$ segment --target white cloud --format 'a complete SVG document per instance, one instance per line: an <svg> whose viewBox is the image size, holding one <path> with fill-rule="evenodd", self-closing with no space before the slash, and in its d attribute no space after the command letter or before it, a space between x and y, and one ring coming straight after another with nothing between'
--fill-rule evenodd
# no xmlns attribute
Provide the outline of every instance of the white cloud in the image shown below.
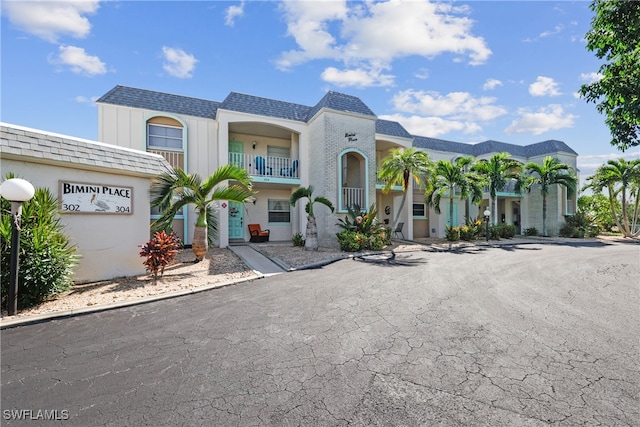
<svg viewBox="0 0 640 427"><path fill-rule="evenodd" d="M541 108L535 112L522 108L518 110L519 118L513 121L511 125L505 129L505 134L512 134L529 133L534 135L538 135L551 130L573 127L576 116L565 112L561 106L556 104L552 104Z"/></svg>
<svg viewBox="0 0 640 427"><path fill-rule="evenodd" d="M580 76L580 80L583 81L588 84L596 82L600 80L604 77L603 75L597 72L591 72L589 73L581 73Z"/></svg>
<svg viewBox="0 0 640 427"><path fill-rule="evenodd" d="M548 77L538 76L535 82L529 86L529 93L533 96L557 96L562 93L558 90L558 83L553 80L555 79Z"/></svg>
<svg viewBox="0 0 640 427"><path fill-rule="evenodd" d="M398 93L393 97L392 101L396 110L401 112L414 113L427 116L435 116L448 117L458 120L473 120L487 121L506 114L507 110L503 106L494 105L496 98L490 97L481 97L477 98L467 92L452 92L445 95L432 91L424 91L406 90Z"/></svg>
<svg viewBox="0 0 640 427"><path fill-rule="evenodd" d="M492 90L499 86L503 85L502 81L495 79L487 79L483 86L483 90Z"/></svg>
<svg viewBox="0 0 640 427"><path fill-rule="evenodd" d="M188 78L192 77L192 73L198 60L192 55L187 53L183 50L163 46L162 51L166 62L163 65L163 69L171 76L179 78Z"/></svg>
<svg viewBox="0 0 640 427"><path fill-rule="evenodd" d="M61 35L68 34L75 38L83 38L89 34L91 27L89 20L83 15L94 14L99 7L99 0L78 0L74 1L2 1L2 11L12 23L26 32L30 33L50 42L56 42Z"/></svg>
<svg viewBox="0 0 640 427"><path fill-rule="evenodd" d="M83 48L72 46L59 46L59 54L57 58L50 60L51 63L58 64L68 65L73 73L92 76L105 74L107 72L105 64L98 57L87 54Z"/></svg>
<svg viewBox="0 0 640 427"><path fill-rule="evenodd" d="M398 113L380 117L401 123L410 133L434 137L455 131L467 134L476 134L482 131L482 122L487 122L508 113L505 108L495 104L496 99L491 97L475 97L467 92L453 92L443 95L437 92L427 91L406 90L397 93L392 99L393 107Z"/></svg>
<svg viewBox="0 0 640 427"><path fill-rule="evenodd" d="M325 81L341 87L352 86L362 88L376 86L391 86L393 83L394 76L387 74L383 74L381 69L373 70L360 69L342 70L332 67L330 67L325 69L321 75L321 78Z"/></svg>
<svg viewBox="0 0 640 427"><path fill-rule="evenodd" d="M90 97L89 98L81 95L80 95L75 97L75 101L80 104L87 104L93 106L95 106L95 101L100 98L96 96Z"/></svg>
<svg viewBox="0 0 640 427"><path fill-rule="evenodd" d="M437 137L453 131L458 131L467 134L473 134L481 131L481 127L477 123L454 120L450 120L439 117L427 117L414 115L410 116L404 116L400 114L395 114L391 115L384 115L378 116L382 119L399 122L406 128L408 132L414 135L419 135L433 137Z"/></svg>
<svg viewBox="0 0 640 427"><path fill-rule="evenodd" d="M415 72L414 76L419 79L424 80L429 78L429 70L425 68L422 68Z"/></svg>
<svg viewBox="0 0 640 427"><path fill-rule="evenodd" d="M640 158L640 150L634 151L636 152L631 151L623 153L619 152L602 154L584 155L577 156L577 166L580 171L580 176L582 180L586 180L586 178L595 174L596 169L604 164L609 160L623 158L629 161ZM582 185L586 184L582 181Z"/></svg>
<svg viewBox="0 0 640 427"><path fill-rule="evenodd" d="M288 33L297 43L297 49L283 52L277 62L279 68L285 70L308 61L320 59L332 59L344 63L346 69L389 69L394 59L411 56L434 57L444 53L453 53L457 58L466 57L473 66L486 62L491 53L484 39L470 33L473 21L464 15L468 9L447 4L434 4L425 0L415 1L392 0L380 2L312 1L289 1L280 3L287 22Z"/></svg>
<svg viewBox="0 0 640 427"><path fill-rule="evenodd" d="M548 37L552 35L561 33L564 29L564 26L561 24L557 25L556 25L553 30L550 30L542 32L539 36L541 38L543 38Z"/></svg>
<svg viewBox="0 0 640 427"><path fill-rule="evenodd" d="M229 6L226 10L225 25L230 26L234 26L236 18L242 16L244 12L244 1L241 1L240 5L235 5Z"/></svg>

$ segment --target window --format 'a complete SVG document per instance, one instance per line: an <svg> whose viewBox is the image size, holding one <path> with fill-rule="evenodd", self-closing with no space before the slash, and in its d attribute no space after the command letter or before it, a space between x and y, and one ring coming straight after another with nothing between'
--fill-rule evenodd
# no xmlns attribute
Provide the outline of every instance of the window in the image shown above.
<svg viewBox="0 0 640 427"><path fill-rule="evenodd" d="M413 217L427 218L426 217L426 211L425 204L423 203L413 203Z"/></svg>
<svg viewBox="0 0 640 427"><path fill-rule="evenodd" d="M288 147L268 146L267 147L267 155L268 157L289 158L290 156L290 150Z"/></svg>
<svg viewBox="0 0 640 427"><path fill-rule="evenodd" d="M148 124L148 147L151 148L165 149L182 150L183 146L183 129L178 127L168 126L153 124Z"/></svg>
<svg viewBox="0 0 640 427"><path fill-rule="evenodd" d="M268 223L290 223L290 205L288 200L284 200L268 199Z"/></svg>

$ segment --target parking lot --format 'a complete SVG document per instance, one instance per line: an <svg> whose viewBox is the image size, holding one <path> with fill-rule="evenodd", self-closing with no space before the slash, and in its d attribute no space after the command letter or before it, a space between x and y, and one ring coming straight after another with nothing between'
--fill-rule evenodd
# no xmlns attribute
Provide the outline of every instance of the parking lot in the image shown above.
<svg viewBox="0 0 640 427"><path fill-rule="evenodd" d="M198 294L126 308L2 330L2 393L3 425L32 425L37 410L57 411L51 424L68 426L135 425L298 425L355 426L386 425L499 426L576 425L638 425L640 409L640 245L633 243L579 242L478 247L454 252L411 252L398 254L394 259L345 260L317 269L289 273Z"/></svg>

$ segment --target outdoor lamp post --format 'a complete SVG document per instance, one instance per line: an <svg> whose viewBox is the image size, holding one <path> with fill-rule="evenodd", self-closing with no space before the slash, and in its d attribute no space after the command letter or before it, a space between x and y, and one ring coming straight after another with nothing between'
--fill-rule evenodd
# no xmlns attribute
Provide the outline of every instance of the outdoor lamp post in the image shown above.
<svg viewBox="0 0 640 427"><path fill-rule="evenodd" d="M15 315L17 311L18 277L19 265L20 229L22 206L24 202L29 200L35 195L35 190L32 184L24 179L16 178L5 180L0 186L0 195L11 203L12 224L11 241L10 278L8 297L8 315Z"/></svg>
<svg viewBox="0 0 640 427"><path fill-rule="evenodd" d="M484 214L486 226L485 232L486 238L487 244L489 240L489 222L491 213L489 209L490 208L486 208L484 212L483 211Z"/></svg>

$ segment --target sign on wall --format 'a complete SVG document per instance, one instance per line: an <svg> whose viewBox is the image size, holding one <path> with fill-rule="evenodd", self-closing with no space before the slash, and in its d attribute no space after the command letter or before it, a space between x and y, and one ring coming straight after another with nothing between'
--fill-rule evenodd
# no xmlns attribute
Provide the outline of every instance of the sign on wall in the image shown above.
<svg viewBox="0 0 640 427"><path fill-rule="evenodd" d="M95 184L81 183L61 180L59 183L59 208L62 213L87 213L110 214L129 215L133 214L133 207L132 203L133 191L133 187L114 186L101 184Z"/></svg>

